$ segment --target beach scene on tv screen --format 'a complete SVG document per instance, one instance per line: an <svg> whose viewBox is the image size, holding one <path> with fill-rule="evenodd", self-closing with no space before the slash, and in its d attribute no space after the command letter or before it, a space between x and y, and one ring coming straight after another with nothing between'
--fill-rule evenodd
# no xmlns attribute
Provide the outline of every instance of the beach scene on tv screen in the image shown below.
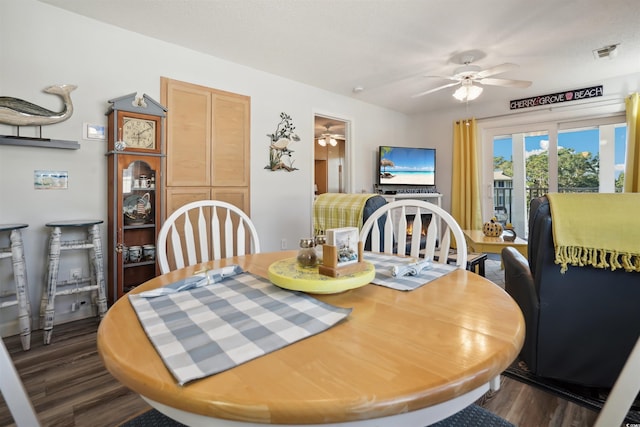
<svg viewBox="0 0 640 427"><path fill-rule="evenodd" d="M431 149L410 148L402 147L380 147L380 184L435 185L435 150Z"/></svg>

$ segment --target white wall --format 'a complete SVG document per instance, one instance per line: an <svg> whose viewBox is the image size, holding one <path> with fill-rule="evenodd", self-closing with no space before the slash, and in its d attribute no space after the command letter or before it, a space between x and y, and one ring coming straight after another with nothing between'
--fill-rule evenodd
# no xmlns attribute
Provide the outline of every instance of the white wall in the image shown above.
<svg viewBox="0 0 640 427"><path fill-rule="evenodd" d="M290 248L295 248L300 238L310 235L313 179L313 117L316 112L349 119L352 123L352 154L355 159L352 189L372 191L375 174L375 151L378 145L407 139L408 118L401 114L199 53L126 31L31 0L3 0L0 5L0 95L20 98L53 110L61 109L59 98L41 92L47 85L63 83L76 84L79 88L71 94L75 110L70 120L42 128L44 138L79 141L82 147L78 150L0 146L0 223L26 223L30 225L23 233L26 251L32 318L37 319L40 297L45 279L48 232L45 222L66 219L97 218L105 220L102 237L106 239L107 203L106 143L101 141L83 140L83 123L106 124L107 100L134 92L143 93L159 101L160 76L251 96L251 216L258 230L263 251L279 251L281 239L286 239ZM264 169L268 159L268 141L266 134L274 131L282 111L291 115L302 141L294 143L296 172L273 172ZM67 190L34 191L33 172L40 169L69 171L69 186ZM72 297L57 299L56 322L89 316L88 309L69 314ZM0 333L5 336L15 332L15 309L0 310ZM59 277L67 278L71 264L84 260L64 255ZM0 263L0 283L13 283L8 262ZM0 135L17 135L14 127L0 124ZM22 128L20 136L35 136L35 128ZM8 239L0 235L0 246L6 246Z"/></svg>

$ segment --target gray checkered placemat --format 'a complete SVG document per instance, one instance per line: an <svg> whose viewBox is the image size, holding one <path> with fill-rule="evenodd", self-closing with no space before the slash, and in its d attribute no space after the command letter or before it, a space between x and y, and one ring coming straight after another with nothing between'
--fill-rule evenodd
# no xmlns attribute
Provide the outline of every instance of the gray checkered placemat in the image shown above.
<svg viewBox="0 0 640 427"><path fill-rule="evenodd" d="M364 259L372 263L375 267L376 274L371 283L403 291L408 291L416 289L426 284L455 270L457 266L438 263L431 263L430 267L421 271L419 275L414 276L410 275L398 277L394 277L391 272L392 267L408 265L417 262L415 258L404 257L388 254L369 252L364 252Z"/></svg>
<svg viewBox="0 0 640 427"><path fill-rule="evenodd" d="M331 306L303 293L284 290L272 284L266 279L247 273L242 273L214 284L152 298L143 298L138 295L130 295L129 299L145 331L167 367L181 386L196 379L218 373L323 331L329 328L348 316L352 309Z"/></svg>

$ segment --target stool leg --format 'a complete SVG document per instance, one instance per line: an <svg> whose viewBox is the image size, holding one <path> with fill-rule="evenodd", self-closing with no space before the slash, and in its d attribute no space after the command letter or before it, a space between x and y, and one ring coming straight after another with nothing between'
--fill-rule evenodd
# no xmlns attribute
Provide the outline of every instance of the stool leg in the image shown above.
<svg viewBox="0 0 640 427"><path fill-rule="evenodd" d="M48 345L51 339L55 313L55 297L58 278L58 274L61 245L61 231L60 227L54 227L50 236L49 255L49 262L48 267L46 288L41 303L40 312L41 326L44 331L44 344Z"/></svg>
<svg viewBox="0 0 640 427"><path fill-rule="evenodd" d="M90 263L93 271L92 278L97 286L97 298L96 303L98 315L103 318L107 311L107 303L105 282L104 277L102 248L99 225L95 224L90 228L89 238L92 243L92 247L89 252L90 256Z"/></svg>
<svg viewBox="0 0 640 427"><path fill-rule="evenodd" d="M31 326L31 310L29 298L27 275L21 230L17 229L11 231L10 237L14 277L16 288L16 296L18 304L18 317L22 346L23 350L30 350Z"/></svg>

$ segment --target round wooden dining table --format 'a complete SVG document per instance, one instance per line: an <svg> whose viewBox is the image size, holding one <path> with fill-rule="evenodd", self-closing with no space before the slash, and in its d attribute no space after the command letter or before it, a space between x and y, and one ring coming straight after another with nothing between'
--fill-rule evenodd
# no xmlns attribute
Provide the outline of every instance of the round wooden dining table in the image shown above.
<svg viewBox="0 0 640 427"><path fill-rule="evenodd" d="M400 291L372 284L340 293L313 296L327 304L353 309L346 319L325 331L220 373L180 386L168 370L144 331L127 296L120 299L109 309L99 326L97 341L98 351L108 371L123 384L139 394L155 408L181 423L192 426L327 425L364 426L425 426L450 416L471 404L497 383L500 375L516 358L523 344L525 328L523 316L515 301L499 286L470 271L457 269L412 291ZM295 250L247 255L205 263L167 273L146 282L130 292L137 293L173 283L198 271L236 264L251 273L267 278L269 266L275 261L296 256Z"/></svg>

